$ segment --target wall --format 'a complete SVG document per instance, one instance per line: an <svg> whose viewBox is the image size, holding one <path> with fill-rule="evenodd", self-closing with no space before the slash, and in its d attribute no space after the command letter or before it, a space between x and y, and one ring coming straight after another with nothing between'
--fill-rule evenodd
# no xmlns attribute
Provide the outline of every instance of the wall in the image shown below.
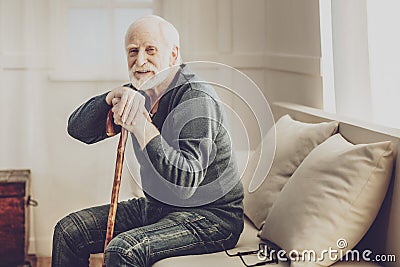
<svg viewBox="0 0 400 267"><path fill-rule="evenodd" d="M107 203L110 197L117 139L107 140L91 146L84 145L69 137L66 132L66 120L74 108L91 96L120 85L123 81L80 81L55 79L49 75L55 58L50 55L52 40L50 25L52 12L50 0L0 0L0 94L2 102L0 117L3 129L0 133L2 152L0 156L0 168L28 168L32 170L31 195L40 202L32 211L31 250L39 255L50 255L52 231L56 222L69 212L93 205ZM288 101L322 108L322 94L319 61L320 55L318 5L318 0L254 0L250 1L230 0L163 0L162 5L163 15L178 27L181 33L183 57L185 61L200 60L209 60L221 62L237 68L254 80L269 101ZM121 199L128 198L133 192L133 182L125 168L122 187ZM251 148L260 140L256 135ZM249 125L253 125L254 121L248 120Z"/></svg>
<svg viewBox="0 0 400 267"><path fill-rule="evenodd" d="M291 0L253 0L249 2L237 0L224 0L220 1L208 0L204 1L182 0L165 0L164 5L164 15L179 28L183 36L188 36L182 42L185 49L184 54L185 60L213 60L231 65L249 75L258 85L270 101L291 101L317 107L322 107L320 67L320 45L318 1L312 0L295 1Z"/></svg>
<svg viewBox="0 0 400 267"><path fill-rule="evenodd" d="M322 107L322 98L320 68L320 54L319 13L318 1L314 0L295 1L291 0L253 0L249 2L237 0L224 0L220 1L208 0L204 1L182 0L165 0L164 5L164 15L174 23L187 38L183 40L184 56L186 60L213 60L233 66L251 77L258 85L270 101L290 101L316 107Z"/></svg>

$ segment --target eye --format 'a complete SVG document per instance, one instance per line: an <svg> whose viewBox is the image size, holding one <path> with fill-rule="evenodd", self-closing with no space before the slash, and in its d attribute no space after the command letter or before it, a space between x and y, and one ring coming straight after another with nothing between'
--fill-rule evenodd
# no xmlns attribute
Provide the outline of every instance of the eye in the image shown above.
<svg viewBox="0 0 400 267"><path fill-rule="evenodd" d="M134 56L138 54L138 49L136 48L132 48L130 49L129 50L129 56Z"/></svg>
<svg viewBox="0 0 400 267"><path fill-rule="evenodd" d="M156 52L156 48L154 47L148 47L146 50L146 52L150 55L154 55Z"/></svg>

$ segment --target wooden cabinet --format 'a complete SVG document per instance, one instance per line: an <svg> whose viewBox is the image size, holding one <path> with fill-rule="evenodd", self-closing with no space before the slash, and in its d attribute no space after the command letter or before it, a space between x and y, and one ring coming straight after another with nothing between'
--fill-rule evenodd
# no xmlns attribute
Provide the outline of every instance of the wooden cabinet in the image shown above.
<svg viewBox="0 0 400 267"><path fill-rule="evenodd" d="M28 215L29 190L30 170L6 170L4 171L0 171L0 266L12 267L24 264L27 253L29 233L29 213Z"/></svg>

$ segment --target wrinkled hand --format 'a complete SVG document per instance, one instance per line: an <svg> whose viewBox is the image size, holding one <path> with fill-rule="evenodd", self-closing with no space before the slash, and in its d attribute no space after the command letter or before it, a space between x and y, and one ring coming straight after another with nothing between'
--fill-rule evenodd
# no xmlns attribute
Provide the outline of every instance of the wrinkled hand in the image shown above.
<svg viewBox="0 0 400 267"><path fill-rule="evenodd" d="M136 122L145 120L150 121L151 120L147 111L145 108L145 97L136 91L128 87L117 87L109 92L106 97L107 104L112 105L112 110L114 118L114 123L123 127L126 128L132 125L143 125L143 123L138 123ZM127 129L131 131L133 129Z"/></svg>

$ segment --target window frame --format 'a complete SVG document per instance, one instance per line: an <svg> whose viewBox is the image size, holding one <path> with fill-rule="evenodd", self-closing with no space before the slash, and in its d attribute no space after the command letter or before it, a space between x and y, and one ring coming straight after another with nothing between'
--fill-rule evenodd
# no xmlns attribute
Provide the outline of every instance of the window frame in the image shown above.
<svg viewBox="0 0 400 267"><path fill-rule="evenodd" d="M119 0L56 0L50 2L50 29L51 35L50 40L50 51L51 57L49 60L49 80L54 81L126 81L127 73L116 73L114 59L116 49L122 49L122 43L120 47L116 47L113 41L109 39L107 45L110 49L110 53L106 55L107 66L103 66L99 68L88 69L87 67L83 68L69 63L68 58L68 48L66 48L68 34L68 13L70 9L80 8L85 9L103 8L107 10L108 18L108 32L111 36L115 36L114 27L115 18L113 10L123 8L149 8L154 11L151 13L158 15L162 13L162 0L154 0L150 1L146 0L127 1Z"/></svg>

